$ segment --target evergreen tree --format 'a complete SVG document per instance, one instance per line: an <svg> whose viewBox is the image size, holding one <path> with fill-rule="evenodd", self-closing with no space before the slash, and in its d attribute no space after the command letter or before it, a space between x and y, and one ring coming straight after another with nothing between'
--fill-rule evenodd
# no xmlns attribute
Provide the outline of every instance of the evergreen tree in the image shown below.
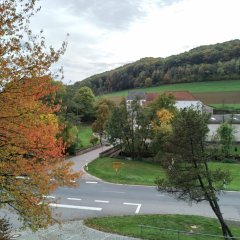
<svg viewBox="0 0 240 240"><path fill-rule="evenodd" d="M208 201L219 221L221 226L224 239L234 239L230 229L223 218L218 202L218 196L223 188L225 183L231 180L229 172L221 169L213 170L209 170L208 162L211 158L206 150L205 139L207 132L209 131L207 126L208 116L190 108L182 110L177 114L172 123L172 139L171 141L174 146L174 151L171 157L165 160L163 165L165 169L167 177L167 180L161 179L157 179L156 182L160 191L165 191L173 195L178 199L194 202Z"/></svg>

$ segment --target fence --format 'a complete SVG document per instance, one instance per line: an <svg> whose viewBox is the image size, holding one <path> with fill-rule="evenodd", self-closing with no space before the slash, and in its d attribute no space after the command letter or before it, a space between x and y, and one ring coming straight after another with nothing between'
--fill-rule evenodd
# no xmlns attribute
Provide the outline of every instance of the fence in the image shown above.
<svg viewBox="0 0 240 240"><path fill-rule="evenodd" d="M110 157L118 155L121 150L119 147L120 146L117 146L113 147L104 151L99 154L100 157Z"/></svg>
<svg viewBox="0 0 240 240"><path fill-rule="evenodd" d="M170 229L156 227L144 225L139 225L141 233L141 238L148 239L170 240L225 240L223 236L221 235L204 234L200 233L186 231ZM240 240L240 237L234 237L235 240ZM231 238L228 239L231 240Z"/></svg>

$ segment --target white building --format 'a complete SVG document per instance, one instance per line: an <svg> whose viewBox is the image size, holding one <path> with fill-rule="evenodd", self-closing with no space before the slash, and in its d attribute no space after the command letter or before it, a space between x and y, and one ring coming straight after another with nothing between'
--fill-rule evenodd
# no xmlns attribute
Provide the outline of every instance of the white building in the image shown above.
<svg viewBox="0 0 240 240"><path fill-rule="evenodd" d="M141 106L143 106L145 104L146 100L146 96L145 92L135 91L130 91L129 90L128 95L126 99L127 110L131 110L133 102L133 101L137 101L137 103Z"/></svg>
<svg viewBox="0 0 240 240"><path fill-rule="evenodd" d="M186 91L168 91L170 92L165 92L166 94L170 94L174 96L176 101L175 105L177 109L182 109L192 107L192 108L202 110L203 106L203 103L199 100L194 97L190 92Z"/></svg>

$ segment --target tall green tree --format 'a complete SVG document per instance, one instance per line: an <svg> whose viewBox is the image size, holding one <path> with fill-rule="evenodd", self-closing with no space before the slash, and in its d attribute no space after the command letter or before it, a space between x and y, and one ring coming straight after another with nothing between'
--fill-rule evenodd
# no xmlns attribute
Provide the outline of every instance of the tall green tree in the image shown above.
<svg viewBox="0 0 240 240"><path fill-rule="evenodd" d="M158 161L168 150L168 145L169 131L171 128L171 121L172 117L176 112L177 111L175 105L175 97L171 94L161 94L152 102L151 102L147 108L149 113L149 117L151 120L152 133L151 140L151 152L155 155L155 159Z"/></svg>
<svg viewBox="0 0 240 240"><path fill-rule="evenodd" d="M132 104L131 109L132 110L128 111L124 100L119 106L114 107L110 115L109 119L107 123L107 132L111 143L119 143L123 150L134 159L139 158L145 153L149 151L149 145L147 140L151 137L151 128L149 127L150 121L149 116L145 110L135 100Z"/></svg>
<svg viewBox="0 0 240 240"><path fill-rule="evenodd" d="M178 199L186 201L196 202L196 203L204 201L208 202L218 219L221 226L224 239L234 239L230 229L224 219L218 203L218 196L223 188L225 183L230 181L231 179L228 171L219 169L215 170L210 170L208 164L208 163L211 158L206 150L205 137L209 130L207 125L208 121L208 116L190 108L182 110L177 114L172 123L172 138L171 142L174 146L174 150L173 155L166 159L163 165L166 172L167 178L166 180L158 178L156 182L160 191L165 191L173 195Z"/></svg>
<svg viewBox="0 0 240 240"><path fill-rule="evenodd" d="M231 124L227 122L223 122L217 130L217 134L219 139L220 144L222 153L225 155L223 156L228 156L230 155L230 151L233 143L234 137L234 130Z"/></svg>
<svg viewBox="0 0 240 240"><path fill-rule="evenodd" d="M114 104L113 102L107 99L100 99L97 103L95 109L96 107L96 119L92 125L92 128L93 132L98 134L101 145L102 145L102 140L103 138L106 134L106 129L105 124L106 126L106 121L108 120L110 112Z"/></svg>
<svg viewBox="0 0 240 240"><path fill-rule="evenodd" d="M66 122L66 125L64 129L61 134L61 136L66 146L66 152L71 155L74 155L77 148L79 142L78 135L78 130L77 126L72 125L70 122Z"/></svg>
<svg viewBox="0 0 240 240"><path fill-rule="evenodd" d="M76 93L74 96L73 100L75 104L75 113L80 117L83 122L88 122L93 120L94 116L94 107L95 97L91 88L87 87L81 87Z"/></svg>

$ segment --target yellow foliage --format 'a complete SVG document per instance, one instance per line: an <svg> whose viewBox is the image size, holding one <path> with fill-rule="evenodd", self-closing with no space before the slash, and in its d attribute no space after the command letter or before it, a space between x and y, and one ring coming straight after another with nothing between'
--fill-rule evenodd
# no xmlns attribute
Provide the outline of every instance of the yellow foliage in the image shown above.
<svg viewBox="0 0 240 240"><path fill-rule="evenodd" d="M162 109L156 112L156 116L157 118L153 121L152 122L152 126L154 130L160 132L167 133L171 132L171 125L170 123L173 117L174 117L173 113L172 113L166 109Z"/></svg>
<svg viewBox="0 0 240 240"><path fill-rule="evenodd" d="M165 123L167 124L171 121L173 117L173 113L172 113L169 111L165 109L162 109L158 111L157 112L156 114L159 119L161 123Z"/></svg>
<svg viewBox="0 0 240 240"><path fill-rule="evenodd" d="M54 124L58 125L58 119L56 115L51 113L47 114L42 114L40 117L40 119L44 121L44 123L46 123L54 125Z"/></svg>

